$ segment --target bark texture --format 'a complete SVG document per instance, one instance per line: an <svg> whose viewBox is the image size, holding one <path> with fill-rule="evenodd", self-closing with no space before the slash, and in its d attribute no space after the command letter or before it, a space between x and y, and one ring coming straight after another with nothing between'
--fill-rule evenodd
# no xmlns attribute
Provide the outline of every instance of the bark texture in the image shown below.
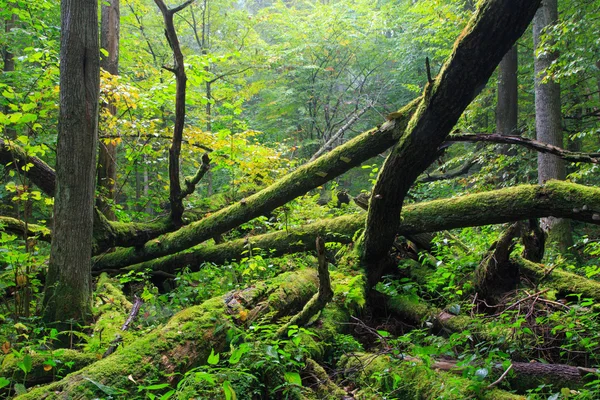
<svg viewBox="0 0 600 400"><path fill-rule="evenodd" d="M180 181L180 157L185 119L185 105L187 77L185 72L184 57L180 47L179 40L174 25L173 17L177 12L190 5L195 0L190 0L170 10L162 0L154 0L162 13L165 26L165 34L173 53L174 64L172 68L167 68L175 75L176 81L175 120L172 143L169 149L169 173L170 189L169 198L171 209L171 218L175 224L181 224L183 212L184 212L182 191Z"/></svg>
<svg viewBox="0 0 600 400"><path fill-rule="evenodd" d="M99 83L98 4L96 0L62 0L61 7L60 104L57 155L57 183L55 200L53 237L44 298L44 320L49 321L65 321L69 319L86 322L91 314L91 264L93 217L95 188Z"/></svg>
<svg viewBox="0 0 600 400"><path fill-rule="evenodd" d="M417 102L413 101L398 112L399 116L393 124L388 122L375 129L366 132L349 141L311 163L304 165L272 185L241 201L216 212L201 220L190 224L172 233L146 243L143 247L119 251L103 256L103 263L111 268L117 268L153 259L182 251L232 229L247 221L262 215L323 184L382 152L395 143L404 130L409 118L414 111Z"/></svg>
<svg viewBox="0 0 600 400"><path fill-rule="evenodd" d="M404 197L417 178L439 155L438 147L442 144L464 110L485 85L487 81L502 58L527 28L539 5L539 0L516 1L492 0L481 3L475 15L456 42L453 53L443 67L438 77L427 85L423 100L409 123L406 133L392 151L382 169L373 190L361 254L364 263L368 270L368 284L373 285L379 280L385 258L397 232Z"/></svg>

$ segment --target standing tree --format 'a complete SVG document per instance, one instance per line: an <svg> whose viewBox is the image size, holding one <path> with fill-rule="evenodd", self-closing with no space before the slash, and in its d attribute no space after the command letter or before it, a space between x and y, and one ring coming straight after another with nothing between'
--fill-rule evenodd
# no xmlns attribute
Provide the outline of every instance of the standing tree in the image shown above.
<svg viewBox="0 0 600 400"><path fill-rule="evenodd" d="M113 75L118 75L120 16L120 11L119 0L111 0L107 2L103 2L101 10L101 47L108 53L101 57L101 67L107 72ZM112 141L100 143L98 165L98 185L102 193L97 202L98 207L109 220L115 220L116 218L110 203L115 200L116 164L116 144ZM116 114L116 106L113 104L105 104L111 116Z"/></svg>
<svg viewBox="0 0 600 400"><path fill-rule="evenodd" d="M54 211L54 225L49 265L44 296L44 319L49 322L66 320L87 321L91 314L91 261L96 162L99 84L98 5L97 0L61 0L61 11L60 96L59 129L57 151L56 188Z"/></svg>
<svg viewBox="0 0 600 400"><path fill-rule="evenodd" d="M518 54L517 47L515 44L504 56L498 68L498 100L496 110L496 124L497 132L502 135L514 135L517 133L518 113L518 81L517 77L518 65Z"/></svg>
<svg viewBox="0 0 600 400"><path fill-rule="evenodd" d="M558 17L558 11L557 0L545 0L535 15L533 26L534 46L536 53L534 59L535 81L535 103L537 140L559 147L563 148L563 136L561 124L561 110L560 85L552 80L547 74L547 70L557 58L557 54L546 50L541 47L543 30L557 21ZM538 153L538 180L541 185L551 179L565 180L566 172L564 163L559 157L550 154ZM560 220L549 216L544 222L544 228L549 231L553 240L557 242L561 252L567 252L573 242L569 220Z"/></svg>

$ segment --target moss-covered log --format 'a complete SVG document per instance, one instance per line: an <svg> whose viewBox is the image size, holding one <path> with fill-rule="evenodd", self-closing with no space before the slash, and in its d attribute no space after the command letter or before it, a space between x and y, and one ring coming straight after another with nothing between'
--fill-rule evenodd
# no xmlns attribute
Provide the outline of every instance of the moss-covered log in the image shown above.
<svg viewBox="0 0 600 400"><path fill-rule="evenodd" d="M511 341L514 336L513 330L504 327L491 325L484 325L472 318L464 315L454 315L430 304L426 301L416 296L398 295L388 299L387 306L390 311L400 316L404 319L412 322L418 325L428 322L432 324L435 329L451 332L471 331L474 337L480 340L491 341L497 341L501 340L507 342Z"/></svg>
<svg viewBox="0 0 600 400"><path fill-rule="evenodd" d="M177 375L205 362L213 349L218 353L226 350L226 335L229 328L234 328L238 319L242 314L247 317L246 321L265 316L270 316L274 319L296 312L317 291L318 279L314 270L306 269L291 273L285 273L267 282L259 283L248 289L211 299L198 306L188 308L175 315L166 325L135 341L128 346L119 350L114 354L62 379L49 385L34 389L18 399L62 398L83 399L102 397L106 395L100 388L111 388L117 393L136 393L137 384L147 384L158 381L166 381L176 384Z"/></svg>
<svg viewBox="0 0 600 400"><path fill-rule="evenodd" d="M12 141L6 141L0 137L0 163L8 168L15 169L26 176L48 196L54 196L55 188L55 171L47 164L37 157L28 156L25 150ZM21 168L26 165L30 165L25 171Z"/></svg>
<svg viewBox="0 0 600 400"><path fill-rule="evenodd" d="M403 132L410 117L415 109L417 102L414 101L401 110L394 124L384 124L377 128L369 130L314 161L304 165L272 185L199 221L191 223L175 232L164 235L157 239L147 242L142 248L117 251L106 255L102 262L105 268L118 268L182 251L236 227L245 222L262 215L323 184L382 152L396 142Z"/></svg>
<svg viewBox="0 0 600 400"><path fill-rule="evenodd" d="M459 400L471 398L501 400L524 400L525 397L494 388L487 390L478 391L474 382L455 376L449 376L447 372L435 372L419 363L409 361L403 362L388 355L379 355L362 353L343 356L340 366L344 370L347 377L358 384L361 388L354 397L359 400L364 399L380 398L383 393L393 392L394 398L405 399L455 399Z"/></svg>
<svg viewBox="0 0 600 400"><path fill-rule="evenodd" d="M493 191L409 205L405 206L398 234L405 235L432 232L462 227L488 225L549 216L574 219L580 221L600 225L600 189L561 181L550 181L545 186L525 185ZM233 241L218 245L198 245L180 253L127 267L126 270L140 270L149 269L173 274L179 269L189 265L196 270L202 262L222 263L227 260L239 259L248 245L265 250L269 254L276 255L311 250L316 237L320 235L327 242L350 243L356 231L364 227L365 213L330 219L299 227L293 227L286 231L281 231ZM93 271L98 271L115 268L115 259L101 256L94 259ZM127 257L116 264L126 264Z"/></svg>
<svg viewBox="0 0 600 400"><path fill-rule="evenodd" d="M557 268L553 269L545 268L542 265L531 262L520 257L516 257L512 259L519 265L521 272L534 282L539 282L543 285L557 290L559 295L566 297L570 295L576 295L581 294L582 298L593 298L596 302L600 302L600 282Z"/></svg>
<svg viewBox="0 0 600 400"><path fill-rule="evenodd" d="M50 382L55 379L57 374L64 375L72 371L77 371L97 361L98 359L97 355L92 353L83 353L78 351L67 349L60 349L53 351L41 351L43 350L25 352L21 354L9 354L4 357L0 366L0 376L10 379L15 383L23 383L27 385L36 385ZM26 375L22 369L17 364L23 362L26 356L31 357L32 370Z"/></svg>
<svg viewBox="0 0 600 400"><path fill-rule="evenodd" d="M585 378L590 374L598 374L600 370L593 368L585 368L562 364L550 364L535 362L512 362L510 368L512 372L502 379L509 383L512 390L522 393L529 389L534 389L542 385L553 385L554 388L565 388L575 389L580 388L585 382ZM457 360L446 360L433 362L430 368L440 370L461 374L465 367L457 366ZM501 363L493 366L494 373L492 376L497 377L505 371Z"/></svg>
<svg viewBox="0 0 600 400"><path fill-rule="evenodd" d="M12 217L0 216L0 229L20 236L22 237L25 231L27 231L27 237L36 237L40 240L50 242L51 238L51 234L49 229L43 226L38 225L34 224L27 224L23 221Z"/></svg>

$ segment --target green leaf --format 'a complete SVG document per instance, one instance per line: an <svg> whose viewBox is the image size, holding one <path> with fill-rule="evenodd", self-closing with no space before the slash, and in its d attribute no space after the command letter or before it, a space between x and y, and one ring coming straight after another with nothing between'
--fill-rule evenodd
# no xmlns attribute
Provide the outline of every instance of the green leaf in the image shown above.
<svg viewBox="0 0 600 400"><path fill-rule="evenodd" d="M100 52L104 57L108 57L109 56L109 52L105 49L104 48L100 48Z"/></svg>
<svg viewBox="0 0 600 400"><path fill-rule="evenodd" d="M284 377L287 382L293 384L300 386L302 386L302 381L300 376L298 372L291 372L287 371L289 372L285 372Z"/></svg>
<svg viewBox="0 0 600 400"><path fill-rule="evenodd" d="M231 364L235 364L239 362L242 356L250 350L250 345L247 343L242 343L239 348L234 349L231 351L231 355L228 361Z"/></svg>
<svg viewBox="0 0 600 400"><path fill-rule="evenodd" d="M23 360L17 363L17 366L26 374L28 374L32 369L32 357L28 354L26 354L23 359Z"/></svg>
<svg viewBox="0 0 600 400"><path fill-rule="evenodd" d="M208 382L208 383L213 385L216 383L214 378L212 374L202 371L198 372L196 372L194 376L194 380L197 382Z"/></svg>
<svg viewBox="0 0 600 400"><path fill-rule="evenodd" d="M386 331L382 330L377 330L377 333L381 336L385 338L388 337L390 337L390 333Z"/></svg>
<svg viewBox="0 0 600 400"><path fill-rule="evenodd" d="M234 390L230 382L231 381L225 380L222 385L226 400L236 400L237 398Z"/></svg>
<svg viewBox="0 0 600 400"><path fill-rule="evenodd" d="M125 392L125 391L120 389L114 388L104 385L89 378L85 377L83 378L88 381L94 385L100 390L104 393L110 396Z"/></svg>
<svg viewBox="0 0 600 400"><path fill-rule="evenodd" d="M10 384L10 380L7 379L3 377L0 377L0 388L2 388L8 386Z"/></svg>
<svg viewBox="0 0 600 400"><path fill-rule="evenodd" d="M211 353L208 358L207 363L210 365L214 365L218 364L219 360L219 356L218 352L217 354L214 353L214 349L211 349Z"/></svg>
<svg viewBox="0 0 600 400"><path fill-rule="evenodd" d="M169 391L160 397L160 400L166 400L170 398L175 394L175 390L171 390Z"/></svg>
<svg viewBox="0 0 600 400"><path fill-rule="evenodd" d="M169 387L169 384L165 383L161 384L158 384L146 386L143 387L143 389L148 390L158 390L163 389Z"/></svg>

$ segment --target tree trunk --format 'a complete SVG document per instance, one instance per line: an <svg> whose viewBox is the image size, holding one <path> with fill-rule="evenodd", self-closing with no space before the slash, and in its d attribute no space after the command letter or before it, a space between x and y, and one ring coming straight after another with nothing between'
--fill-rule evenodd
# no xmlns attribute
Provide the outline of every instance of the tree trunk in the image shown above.
<svg viewBox="0 0 600 400"><path fill-rule="evenodd" d="M498 71L496 119L496 131L501 135L514 135L518 134L518 50L516 43L504 56L499 66ZM503 154L509 154L510 150L510 146L500 146L499 151Z"/></svg>
<svg viewBox="0 0 600 400"><path fill-rule="evenodd" d="M182 216L184 211L182 189L180 183L180 161L181 145L183 138L183 132L185 121L185 104L187 76L185 70L184 57L180 47L179 40L174 25L173 17L177 12L190 5L195 0L189 0L177 7L170 9L167 7L163 0L154 0L162 13L165 26L165 34L173 53L174 67L168 69L175 75L176 81L175 118L172 143L169 149L169 187L170 191L169 198L171 209L171 218L174 224L179 225L182 223Z"/></svg>
<svg viewBox="0 0 600 400"><path fill-rule="evenodd" d="M72 320L87 323L91 315L91 264L93 217L95 192L99 81L98 6L97 0L61 0L61 11L60 102L58 143L57 148L56 192L54 210L54 224L50 258L43 303L44 307L44 320L48 322Z"/></svg>
<svg viewBox="0 0 600 400"><path fill-rule="evenodd" d="M498 98L496 112L496 128L498 133L502 135L513 135L517 134L518 115L518 81L517 77L518 65L518 54L517 47L515 44L504 56L499 66L498 73Z"/></svg>
<svg viewBox="0 0 600 400"><path fill-rule="evenodd" d="M373 190L363 241L359 249L363 261L368 271L368 286L377 283L386 264L386 257L396 235L404 198L416 179L439 155L438 147L442 144L464 110L484 86L501 59L527 28L539 4L540 0L520 1L491 0L481 3L476 13L455 44L453 53L443 67L437 78L427 84L423 98L404 135L388 157L379 175Z"/></svg>
<svg viewBox="0 0 600 400"><path fill-rule="evenodd" d="M537 53L540 49L542 31L558 21L558 11L557 0L544 0L535 16L533 26L534 48L536 52L534 59L535 83L535 100L537 140L559 147L564 148L561 120L561 110L560 85L548 77L546 71L557 58L557 54L546 52ZM554 179L564 180L566 176L566 171L564 163L561 159L555 156L546 154L538 154L538 182L543 185L547 180ZM568 221L563 221L552 218L546 218L543 223L543 228L550 232L550 238L556 241L562 253L568 253L573 241L570 224Z"/></svg>
<svg viewBox="0 0 600 400"><path fill-rule="evenodd" d="M117 171L116 156L117 158L116 144L100 142L98 162L98 186L100 194L97 200L97 205L101 212L110 220L116 220L116 216L112 207L115 200L115 194ZM100 64L101 68L113 75L118 75L120 18L120 9L119 0L110 0L102 3L101 12L101 47L108 52L108 56L102 56ZM116 108L114 104L109 104L104 107L107 107L110 114L114 116L116 113Z"/></svg>

